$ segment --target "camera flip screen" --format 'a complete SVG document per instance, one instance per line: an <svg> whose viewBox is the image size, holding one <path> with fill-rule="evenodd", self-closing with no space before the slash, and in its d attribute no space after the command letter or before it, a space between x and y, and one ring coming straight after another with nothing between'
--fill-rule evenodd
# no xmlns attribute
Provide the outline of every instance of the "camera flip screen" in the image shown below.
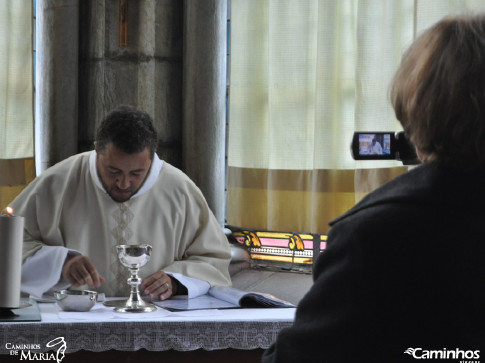
<svg viewBox="0 0 485 363"><path fill-rule="evenodd" d="M395 137L394 133L384 132L359 132L354 134L354 137L352 143L352 152L354 159L358 160L395 159Z"/></svg>
<svg viewBox="0 0 485 363"><path fill-rule="evenodd" d="M413 165L420 164L420 161L417 156L414 146L403 131L398 132L355 132L353 136L351 147L352 156L356 160L397 160L402 161L403 165Z"/></svg>

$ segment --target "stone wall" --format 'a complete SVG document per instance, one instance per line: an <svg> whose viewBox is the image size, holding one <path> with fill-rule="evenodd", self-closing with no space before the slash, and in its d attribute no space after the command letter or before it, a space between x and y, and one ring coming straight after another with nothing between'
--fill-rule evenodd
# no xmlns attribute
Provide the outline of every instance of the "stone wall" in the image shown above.
<svg viewBox="0 0 485 363"><path fill-rule="evenodd" d="M127 20L128 46L121 46L119 40L120 24L119 17L121 9L119 0L109 1L81 1L80 6L79 107L79 149L88 149L92 147L96 128L99 122L108 111L120 104L131 104L147 111L154 119L156 128L160 136L159 157L181 168L182 142L182 80L183 24L183 1L161 0L128 1Z"/></svg>

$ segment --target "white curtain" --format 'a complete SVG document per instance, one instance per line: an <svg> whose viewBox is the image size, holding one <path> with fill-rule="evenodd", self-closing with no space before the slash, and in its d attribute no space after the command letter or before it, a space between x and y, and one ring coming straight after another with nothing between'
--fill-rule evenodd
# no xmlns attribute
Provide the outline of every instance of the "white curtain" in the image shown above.
<svg viewBox="0 0 485 363"><path fill-rule="evenodd" d="M388 97L389 84L404 51L419 32L447 14L485 8L484 1L406 0L231 0L231 36L227 223L243 227L318 233L327 233L329 221L349 208L366 193L407 169L395 161L353 161L350 151L350 143L354 131L398 131L402 128L395 118Z"/></svg>
<svg viewBox="0 0 485 363"><path fill-rule="evenodd" d="M0 209L4 208L17 193L31 180L33 173L33 101L32 38L33 40L32 27L33 20L32 13L32 0L0 0Z"/></svg>

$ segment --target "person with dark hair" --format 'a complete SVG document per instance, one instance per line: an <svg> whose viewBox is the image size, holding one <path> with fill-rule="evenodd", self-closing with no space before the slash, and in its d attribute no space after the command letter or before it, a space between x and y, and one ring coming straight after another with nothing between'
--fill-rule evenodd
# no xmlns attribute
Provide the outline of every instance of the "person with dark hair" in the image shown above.
<svg viewBox="0 0 485 363"><path fill-rule="evenodd" d="M424 32L405 53L392 83L391 98L397 118L412 141L423 163L369 194L345 214L331 222L326 249L318 258L313 272L314 284L298 306L294 324L280 332L275 344L264 353L263 362L392 362L414 362L418 359L461 361L481 361L485 354L485 207L485 14L447 17Z"/></svg>
<svg viewBox="0 0 485 363"><path fill-rule="evenodd" d="M381 155L383 154L383 150L381 145L377 140L376 136L374 136L371 141L371 142L368 146L368 154L373 155Z"/></svg>
<svg viewBox="0 0 485 363"><path fill-rule="evenodd" d="M130 287L126 282L127 272L118 259L115 245L151 244L153 248L150 260L140 271L141 291L155 299L166 299L174 295L188 294L189 298L204 294L212 285L231 285L228 269L230 258L230 248L223 230L210 210L201 192L191 180L179 170L158 158L156 151L158 139L151 117L145 112L130 106L121 106L107 115L97 130L95 150L75 155L49 168L33 181L11 204L17 214L25 217L22 291L38 297L60 288L86 286L110 296L128 296Z"/></svg>
<svg viewBox="0 0 485 363"><path fill-rule="evenodd" d="M110 142L119 149L128 154L132 154L144 151L147 147L152 160L156 151L158 142L158 137L151 118L146 112L126 105L122 105L107 115L97 130L95 146L98 153L103 153Z"/></svg>

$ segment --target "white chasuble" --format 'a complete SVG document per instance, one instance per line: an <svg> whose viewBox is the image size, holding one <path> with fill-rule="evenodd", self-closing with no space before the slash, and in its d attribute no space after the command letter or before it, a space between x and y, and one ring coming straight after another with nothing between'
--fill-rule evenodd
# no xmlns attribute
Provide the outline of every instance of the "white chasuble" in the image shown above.
<svg viewBox="0 0 485 363"><path fill-rule="evenodd" d="M73 156L48 169L31 183L12 203L15 213L25 217L22 291L32 293L23 287L36 285L35 280L43 281L54 274L59 276L67 251L88 256L106 281L96 290L110 296L128 296L130 288L126 281L129 276L128 270L118 262L115 246L121 244L151 244L153 248L150 261L140 269L140 277L144 278L162 269L176 277L185 277L206 282L208 287L218 285L231 285L228 269L230 258L229 244L223 230L210 210L201 192L191 180L179 170L155 157L145 183L131 199L123 203L114 202L101 185L95 167L95 151ZM52 254L56 260L49 272L36 273L31 270L24 275L35 255L47 257L53 246L57 251ZM46 291L60 281L55 281L41 288ZM64 249L66 253L60 253L58 249ZM38 295L39 286L35 291Z"/></svg>

